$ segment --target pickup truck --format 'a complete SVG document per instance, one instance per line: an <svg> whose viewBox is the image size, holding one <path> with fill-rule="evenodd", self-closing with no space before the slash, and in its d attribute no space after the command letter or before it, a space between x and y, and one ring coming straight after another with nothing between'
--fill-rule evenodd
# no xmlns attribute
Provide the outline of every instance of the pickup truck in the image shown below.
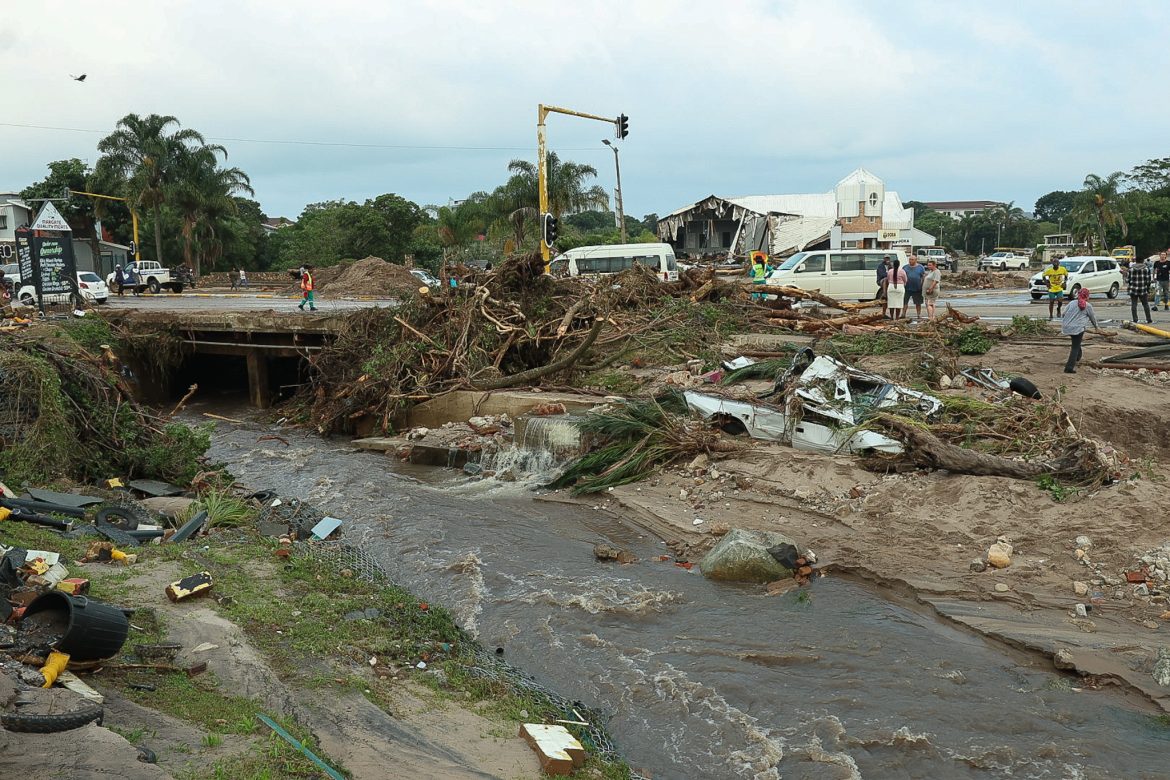
<svg viewBox="0 0 1170 780"><path fill-rule="evenodd" d="M1006 270L1010 269L1025 270L1030 266L1030 257L1010 252L999 251L985 257L980 258L978 264L978 270Z"/></svg>
<svg viewBox="0 0 1170 780"><path fill-rule="evenodd" d="M138 261L127 264L127 268L134 270L139 281L138 286L138 293L148 289L151 293L158 293L162 289L167 289L178 294L183 291L183 283L173 278L170 269L163 267L158 261ZM117 291L116 273L112 272L106 277L106 284L111 291Z"/></svg>

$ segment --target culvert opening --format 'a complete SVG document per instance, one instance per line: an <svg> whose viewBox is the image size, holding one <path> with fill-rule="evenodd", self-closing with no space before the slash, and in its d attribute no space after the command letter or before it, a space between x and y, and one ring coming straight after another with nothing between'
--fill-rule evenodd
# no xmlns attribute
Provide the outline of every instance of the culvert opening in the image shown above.
<svg viewBox="0 0 1170 780"><path fill-rule="evenodd" d="M290 398L309 377L308 363L302 357L272 356L263 354L245 355L234 355L194 353L186 355L168 383L168 395L175 400L181 398L194 383L198 385L197 397L204 400L228 402L251 401L253 405L267 407Z"/></svg>

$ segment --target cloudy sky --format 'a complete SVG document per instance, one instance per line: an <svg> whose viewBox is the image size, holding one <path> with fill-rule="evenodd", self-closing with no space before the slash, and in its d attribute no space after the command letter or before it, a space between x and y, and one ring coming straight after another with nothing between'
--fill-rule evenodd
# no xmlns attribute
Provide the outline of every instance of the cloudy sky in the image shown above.
<svg viewBox="0 0 1170 780"><path fill-rule="evenodd" d="M422 204L447 202L503 182L510 158L535 158L536 106L542 102L607 116L629 114L631 134L620 146L628 214L665 213L704 196L825 191L858 165L870 168L906 199L1011 199L1028 209L1045 191L1078 188L1085 174L1126 170L1148 158L1170 156L1170 108L1164 81L1170 70L1170 4L1163 0L962 2L947 1L749 0L699 4L645 0L555 2L366 0L37 1L0 20L0 72L8 88L0 118L0 189L19 189L44 176L47 162L72 156L95 162L97 140L125 114L170 114L228 147L230 162L249 173L266 213L295 217L307 203L336 198L361 199L392 191ZM554 115L548 125L549 148L598 168L600 185L613 186L613 154L601 144L613 125Z"/></svg>

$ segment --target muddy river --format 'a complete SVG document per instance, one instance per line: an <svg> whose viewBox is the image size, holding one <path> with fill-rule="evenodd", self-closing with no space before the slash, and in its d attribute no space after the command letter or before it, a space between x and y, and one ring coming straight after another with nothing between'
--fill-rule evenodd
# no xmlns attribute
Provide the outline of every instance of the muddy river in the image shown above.
<svg viewBox="0 0 1170 780"><path fill-rule="evenodd" d="M346 444L281 431L291 444L256 440L265 429L220 423L211 454L248 485L300 496L346 520L347 537L375 553L394 580L425 598L447 605L486 646L504 648L506 659L555 691L612 715L608 728L631 764L657 780L700 778L1166 778L1170 730L1115 692L1079 691L1074 677L1056 674L1045 660L1021 655L853 583L826 576L805 592L766 598L760 588L720 585L656 557L667 552L662 543L603 510L538 501L523 484L474 483L457 471L403 466L390 457L356 452ZM603 540L632 550L642 561L625 567L594 561L592 546Z"/></svg>

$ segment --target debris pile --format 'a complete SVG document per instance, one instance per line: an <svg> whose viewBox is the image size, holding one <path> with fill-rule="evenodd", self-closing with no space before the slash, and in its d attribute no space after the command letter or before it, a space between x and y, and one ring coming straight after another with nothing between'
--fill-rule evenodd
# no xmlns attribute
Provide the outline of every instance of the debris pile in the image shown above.
<svg viewBox="0 0 1170 780"><path fill-rule="evenodd" d="M1023 275L1000 272L967 270L944 277L944 284L951 289L1010 289L1023 288L1028 285L1028 277Z"/></svg>
<svg viewBox="0 0 1170 780"><path fill-rule="evenodd" d="M70 339L27 333L0 333L0 474L11 483L64 477L84 482L114 473L162 478L186 484L194 477L210 441L206 431L170 423L149 413L134 400L130 387L111 362L107 352L94 354Z"/></svg>

